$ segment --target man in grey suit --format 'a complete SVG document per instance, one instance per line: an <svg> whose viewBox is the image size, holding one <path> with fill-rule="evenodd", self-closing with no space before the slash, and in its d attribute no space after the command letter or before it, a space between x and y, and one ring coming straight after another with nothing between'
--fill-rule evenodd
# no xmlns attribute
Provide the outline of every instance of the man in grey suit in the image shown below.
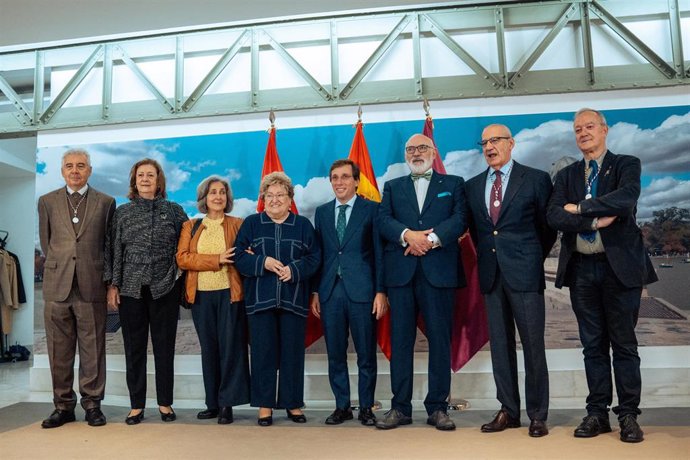
<svg viewBox="0 0 690 460"><path fill-rule="evenodd" d="M79 345L79 388L86 421L91 426L106 425L106 419L100 409L105 387L105 325L107 313L106 300L106 286L103 279L104 246L106 233L115 208L115 199L90 187L87 183L92 171L89 154L84 150L72 148L63 154L61 171L67 185L42 196L38 200L40 242L45 258L43 286L45 327L53 387L55 411L41 423L43 428L54 428L75 420L76 395L73 390L75 351Z"/></svg>
<svg viewBox="0 0 690 460"><path fill-rule="evenodd" d="M387 300L383 285L382 246L376 227L378 203L356 196L360 178L360 169L352 160L336 160L331 167L329 175L336 199L317 207L315 215L315 230L323 256L323 265L313 284L315 288L311 301L311 309L315 316L322 318L329 365L329 379L336 401L336 409L326 420L327 425L337 425L353 418L351 407L349 377L347 362L348 332L352 337L357 355L358 374L359 413L358 418L364 426L372 426L377 422L372 410L377 374L376 351L376 320L381 318L387 310Z"/></svg>
<svg viewBox="0 0 690 460"><path fill-rule="evenodd" d="M546 209L552 186L549 175L545 172L522 165L511 158L515 142L507 126L492 123L483 130L480 144L489 168L466 182L466 191L470 233L477 247L480 288L484 296L488 315L492 363L498 398L501 406L494 419L480 428L483 433L496 432L521 426L515 332L517 326L522 346L525 365L526 412L531 420L528 432L533 438L548 435L546 422L549 403L549 383L544 341L545 321L545 284L543 264L556 239L556 232L549 227L546 220Z"/></svg>

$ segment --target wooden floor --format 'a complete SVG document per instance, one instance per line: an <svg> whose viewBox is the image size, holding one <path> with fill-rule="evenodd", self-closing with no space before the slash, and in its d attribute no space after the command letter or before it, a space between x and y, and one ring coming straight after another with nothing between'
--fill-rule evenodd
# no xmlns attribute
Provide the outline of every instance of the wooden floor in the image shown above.
<svg viewBox="0 0 690 460"><path fill-rule="evenodd" d="M52 404L23 402L0 409L0 456L3 460L18 459L92 459L104 458L185 459L411 459L423 460L430 459L678 459L690 459L690 408L663 408L645 409L639 420L645 432L645 441L639 444L621 443L613 415L611 419L614 432L589 439L575 439L571 433L584 414L578 410L552 410L549 419L550 435L537 439L528 436L526 427L490 434L481 433L477 427L492 418L492 412L470 410L451 414L459 428L453 432L440 432L425 424L425 413L415 412L413 425L386 431L361 426L356 420L334 427L322 424L328 411L305 411L309 421L304 425L297 425L286 419L283 413L276 413L274 426L265 428L256 426L254 409L235 410L235 424L222 426L212 421L200 421L195 418L196 410L178 410L178 421L164 424L157 414L157 408L147 408L145 421L139 426L126 426L123 421L128 409L121 407L103 407L109 423L96 429L83 422L83 411L77 410L78 421L55 429L42 429L39 422L52 411Z"/></svg>

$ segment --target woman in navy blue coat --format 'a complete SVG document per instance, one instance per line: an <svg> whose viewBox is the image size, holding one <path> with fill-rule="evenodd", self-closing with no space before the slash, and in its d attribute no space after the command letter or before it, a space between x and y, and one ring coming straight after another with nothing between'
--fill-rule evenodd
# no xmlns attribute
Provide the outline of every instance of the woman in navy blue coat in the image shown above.
<svg viewBox="0 0 690 460"><path fill-rule="evenodd" d="M248 217L241 226L235 242L236 248L235 266L245 278L244 284L245 302L248 318L251 349L251 406L259 407L258 424L262 426L272 425L272 408L285 408L289 419L297 423L306 423L306 418L301 409L303 405L304 371L304 346L306 322L308 311L309 279L318 269L320 262L320 250L315 241L314 229L309 220L290 211L294 194L294 188L289 177L283 173L277 172L265 176L260 187L261 196L265 204L265 211ZM278 369L280 374L276 399L276 381Z"/></svg>

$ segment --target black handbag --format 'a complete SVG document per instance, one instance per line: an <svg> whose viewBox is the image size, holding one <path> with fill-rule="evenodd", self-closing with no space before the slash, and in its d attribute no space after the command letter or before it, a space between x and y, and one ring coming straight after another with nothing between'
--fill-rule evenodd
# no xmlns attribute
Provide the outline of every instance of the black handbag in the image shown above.
<svg viewBox="0 0 690 460"><path fill-rule="evenodd" d="M187 301L186 296L186 282L187 272L183 270L181 274L176 281L177 287L179 290L179 303L182 308L187 309L192 309L192 304ZM190 243L198 229L202 222L202 219L195 219L191 232Z"/></svg>

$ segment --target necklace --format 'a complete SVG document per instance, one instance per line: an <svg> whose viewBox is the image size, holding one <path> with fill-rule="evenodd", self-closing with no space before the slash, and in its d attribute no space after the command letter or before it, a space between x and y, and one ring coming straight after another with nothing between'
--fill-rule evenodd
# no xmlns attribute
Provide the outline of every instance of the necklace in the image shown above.
<svg viewBox="0 0 690 460"><path fill-rule="evenodd" d="M81 197L81 198L77 204L76 207L72 204L71 197L72 196L68 196L68 203L73 212L72 222L75 224L79 223L80 220L77 215L78 210L81 204L85 198L86 197L86 193L84 193Z"/></svg>
<svg viewBox="0 0 690 460"><path fill-rule="evenodd" d="M601 170L602 169L598 168L596 173L591 177L588 177L591 171L591 168L587 167L585 172L586 192L585 199L591 199L592 197L592 185L597 178Z"/></svg>

